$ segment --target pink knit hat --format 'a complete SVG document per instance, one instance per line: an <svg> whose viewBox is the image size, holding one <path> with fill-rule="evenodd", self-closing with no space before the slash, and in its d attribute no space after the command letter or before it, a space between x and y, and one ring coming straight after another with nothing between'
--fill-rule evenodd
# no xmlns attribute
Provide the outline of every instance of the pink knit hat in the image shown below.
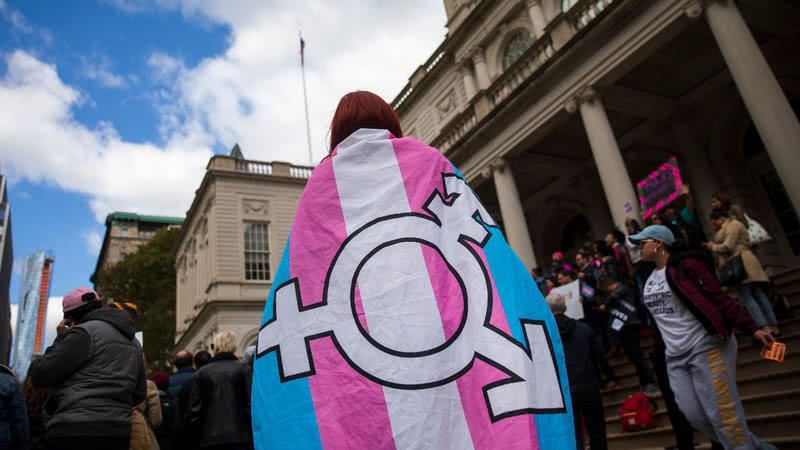
<svg viewBox="0 0 800 450"><path fill-rule="evenodd" d="M100 299L98 295L93 289L86 287L81 287L72 290L64 296L62 302L63 312L65 313L76 309L84 305L95 301L99 301Z"/></svg>

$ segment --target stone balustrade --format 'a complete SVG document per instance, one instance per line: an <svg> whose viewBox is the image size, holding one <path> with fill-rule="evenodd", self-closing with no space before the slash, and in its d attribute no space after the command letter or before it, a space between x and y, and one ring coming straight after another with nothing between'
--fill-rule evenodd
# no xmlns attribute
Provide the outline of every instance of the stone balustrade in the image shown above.
<svg viewBox="0 0 800 450"><path fill-rule="evenodd" d="M555 54L555 49L549 34L545 34L538 39L526 52L499 77L494 81L487 91L487 94L493 108L515 92L517 88L524 84L527 79L543 64Z"/></svg>
<svg viewBox="0 0 800 450"><path fill-rule="evenodd" d="M207 167L208 170L236 172L252 174L295 178L308 179L313 171L313 167L295 165L285 162L276 161L270 162L247 160L238 159L222 155L215 155L210 161Z"/></svg>
<svg viewBox="0 0 800 450"><path fill-rule="evenodd" d="M567 13L568 18L576 32L590 24L595 19L608 7L617 0L581 0L572 7Z"/></svg>
<svg viewBox="0 0 800 450"><path fill-rule="evenodd" d="M444 154L465 135L479 122L473 105L471 105L462 112L457 115L445 126L437 137L431 144L437 148Z"/></svg>

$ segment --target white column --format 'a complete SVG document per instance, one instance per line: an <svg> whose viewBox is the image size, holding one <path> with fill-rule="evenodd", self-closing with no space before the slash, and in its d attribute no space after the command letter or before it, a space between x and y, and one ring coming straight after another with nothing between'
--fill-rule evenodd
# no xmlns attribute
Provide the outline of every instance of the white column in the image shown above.
<svg viewBox="0 0 800 450"><path fill-rule="evenodd" d="M601 100L593 89L586 89L577 100L577 106L574 101L567 105L567 111L574 111L579 108L602 184L615 226L624 231L625 217L630 217L640 220L640 215L637 198L625 164Z"/></svg>
<svg viewBox="0 0 800 450"><path fill-rule="evenodd" d="M474 63L479 90L486 90L490 85L490 79L486 63L484 51L483 47L477 47L471 56Z"/></svg>
<svg viewBox="0 0 800 450"><path fill-rule="evenodd" d="M476 95L477 91L477 87L475 81L469 61L464 61L461 66L460 71L464 85L466 96L468 101L472 99Z"/></svg>
<svg viewBox="0 0 800 450"><path fill-rule="evenodd" d="M705 15L711 30L720 48L723 57L779 176L796 212L800 214L800 124L778 82L733 0L714 0L707 3Z"/></svg>
<svg viewBox="0 0 800 450"><path fill-rule="evenodd" d="M511 169L502 159L492 165L492 175L494 180L506 237L510 245L524 264L529 270L538 267L535 256L523 208Z"/></svg>
<svg viewBox="0 0 800 450"><path fill-rule="evenodd" d="M533 25L534 33L536 38L540 37L543 33L547 23L543 12L541 4L541 0L527 0L526 4L531 21Z"/></svg>

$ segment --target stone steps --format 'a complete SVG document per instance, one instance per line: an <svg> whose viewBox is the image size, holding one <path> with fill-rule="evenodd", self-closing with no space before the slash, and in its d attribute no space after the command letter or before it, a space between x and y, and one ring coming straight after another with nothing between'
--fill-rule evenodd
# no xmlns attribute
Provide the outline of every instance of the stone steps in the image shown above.
<svg viewBox="0 0 800 450"><path fill-rule="evenodd" d="M767 442L773 441L779 438L790 439L796 439L800 425L800 412L796 409L786 412L763 414L748 414L748 425L751 431ZM662 448L674 444L674 437L671 426L667 424L647 431L626 433L608 433L608 440L609 448L615 450L631 450L652 447L658 447ZM708 439L700 433L695 433L695 441L699 443L707 443Z"/></svg>
<svg viewBox="0 0 800 450"><path fill-rule="evenodd" d="M794 371L800 374L800 357L789 355L783 363L763 360L760 355L760 349L753 346L740 346L737 362L737 378L741 380L747 380L757 376L773 373L782 373L786 371ZM605 415L608 417L617 415L619 408L624 400L630 395L639 391L638 381L632 366L626 369L630 374L620 378L620 385L615 389L603 392L604 398ZM800 332L787 338L795 344L800 336ZM659 394L653 398L663 407ZM619 395L619 391L624 392Z"/></svg>
<svg viewBox="0 0 800 450"><path fill-rule="evenodd" d="M777 274L772 277L780 292L787 297L790 307L790 317L780 324L782 335L778 340L787 344L787 357L783 363L763 360L760 356L761 346L753 343L751 337L738 333L737 384L748 419L748 425L760 438L777 446L782 450L800 450L800 354L800 266ZM608 359L618 378L619 387L603 392L604 410L606 418L609 448L613 450L659 450L674 443L674 437L661 394L652 397L658 405L656 428L635 433L622 432L618 412L624 399L639 390L638 382L633 365L622 354ZM641 338L641 346L646 357L652 351L653 337L648 335ZM697 431L695 438L699 449L710 449L709 439Z"/></svg>

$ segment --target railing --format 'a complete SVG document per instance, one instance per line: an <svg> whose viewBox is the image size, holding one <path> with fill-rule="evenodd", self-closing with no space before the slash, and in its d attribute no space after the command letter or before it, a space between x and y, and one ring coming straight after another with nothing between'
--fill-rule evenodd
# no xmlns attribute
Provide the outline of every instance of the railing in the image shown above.
<svg viewBox="0 0 800 450"><path fill-rule="evenodd" d="M440 46L422 66L424 69L426 76L438 66L442 61L447 53L444 49L444 41ZM392 105L395 110L399 110L405 101L407 100L414 90L411 80L400 92L392 103Z"/></svg>
<svg viewBox="0 0 800 450"><path fill-rule="evenodd" d="M446 153L454 145L476 125L478 121L475 111L474 105L470 104L464 111L456 116L445 126L437 137L432 143L433 146L439 149L442 153Z"/></svg>
<svg viewBox="0 0 800 450"><path fill-rule="evenodd" d="M575 31L579 31L590 23L596 18L609 6L616 1L614 0L581 0L567 11L567 15Z"/></svg>
<svg viewBox="0 0 800 450"><path fill-rule="evenodd" d="M555 50L550 35L548 34L542 36L513 64L497 79L496 79L488 89L487 94L493 108L508 97L520 86L543 64L555 54Z"/></svg>
<svg viewBox="0 0 800 450"><path fill-rule="evenodd" d="M291 177L309 179L314 169L310 167L298 166L291 166L289 172L289 176Z"/></svg>
<svg viewBox="0 0 800 450"><path fill-rule="evenodd" d="M233 160L230 158L223 158L229 161L235 161L234 167L228 166L228 171L235 167L235 171L259 175L266 175L308 179L313 171L313 167L293 165L285 162L269 162L245 160ZM215 168L225 170L225 167L218 165Z"/></svg>
<svg viewBox="0 0 800 450"><path fill-rule="evenodd" d="M236 160L236 170L242 172L257 174L262 175L272 175L272 164L267 162L252 161L242 160Z"/></svg>

